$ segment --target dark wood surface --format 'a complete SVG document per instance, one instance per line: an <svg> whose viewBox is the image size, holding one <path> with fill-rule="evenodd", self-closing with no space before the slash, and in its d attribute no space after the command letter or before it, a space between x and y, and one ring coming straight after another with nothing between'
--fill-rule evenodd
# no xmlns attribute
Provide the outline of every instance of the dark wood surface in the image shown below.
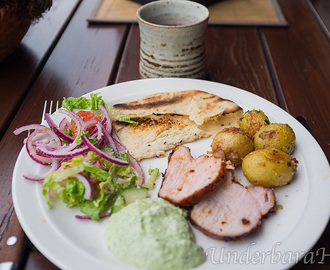
<svg viewBox="0 0 330 270"><path fill-rule="evenodd" d="M16 159L21 148L24 136L15 136L11 133L15 128L28 123L40 123L44 100L60 100L65 96L79 96L106 85L139 79L138 67L139 61L139 30L137 24L88 24L86 19L95 7L95 0L72 1L56 0L54 6L46 16L31 28L21 45L13 54L0 64L0 115L0 137L0 256L12 226L19 231L20 226L16 223L11 194L11 178ZM330 57L329 24L330 12L328 0L279 0L280 7L289 25L285 27L221 26L208 26L206 38L207 64L207 80L223 83L241 88L264 98L281 107L293 116L303 116L307 119L311 133L320 145L329 161L330 153L330 75ZM22 269L58 269L28 241L24 247ZM330 256L330 227L329 223L327 228L313 249L314 253L322 247ZM330 269L330 257L327 256L323 265L318 263L310 264L299 263L292 269Z"/></svg>
<svg viewBox="0 0 330 270"><path fill-rule="evenodd" d="M38 75L49 55L52 51L62 33L65 29L79 3L78 0L69 1L61 0L57 0L52 7L50 12L45 14L44 19L33 25L24 38L20 46L16 49L15 53L5 59L0 65L0 91L2 98L0 112L1 116L0 123L0 133L2 137L5 127L14 115L14 110L17 108Z"/></svg>

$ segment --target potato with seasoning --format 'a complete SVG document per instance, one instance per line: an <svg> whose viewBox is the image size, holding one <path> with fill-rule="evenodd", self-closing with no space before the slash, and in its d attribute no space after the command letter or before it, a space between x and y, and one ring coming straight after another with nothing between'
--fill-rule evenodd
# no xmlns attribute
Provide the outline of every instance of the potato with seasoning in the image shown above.
<svg viewBox="0 0 330 270"><path fill-rule="evenodd" d="M268 125L270 122L268 118L263 111L254 109L246 112L243 115L240 119L238 123L240 128L247 132L251 136L253 137L257 130L258 130L263 126Z"/></svg>
<svg viewBox="0 0 330 270"><path fill-rule="evenodd" d="M275 148L268 148L256 150L248 154L244 159L242 163L242 169L245 176L251 184L259 186L268 187L275 187L282 186L288 184L292 180L296 170L297 166L297 161L289 155L282 151Z"/></svg>
<svg viewBox="0 0 330 270"><path fill-rule="evenodd" d="M295 146L295 138L296 140L295 134L291 127L287 124L277 123L273 123L266 126L261 127L254 136L254 145L255 149L262 149L272 147L276 148L285 152L288 154L292 154L294 150Z"/></svg>
<svg viewBox="0 0 330 270"><path fill-rule="evenodd" d="M249 153L254 150L254 147L252 138L240 128L232 127L230 128L226 128L220 131L214 138L211 145L212 150L221 149L225 154L226 159L231 161L236 167L241 164L244 157Z"/></svg>

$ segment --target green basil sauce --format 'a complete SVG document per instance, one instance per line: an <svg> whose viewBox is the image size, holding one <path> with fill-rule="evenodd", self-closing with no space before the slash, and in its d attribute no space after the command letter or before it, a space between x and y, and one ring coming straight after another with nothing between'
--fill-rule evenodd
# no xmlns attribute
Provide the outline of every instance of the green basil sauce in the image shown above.
<svg viewBox="0 0 330 270"><path fill-rule="evenodd" d="M154 199L147 198L142 200L137 200L111 216L105 226L105 239L108 247L115 256L120 260L134 266L145 269L155 269L159 270L176 269L187 269L199 266L205 261L206 257L202 248L194 243L194 236L187 220L187 211L177 207L160 198Z"/></svg>

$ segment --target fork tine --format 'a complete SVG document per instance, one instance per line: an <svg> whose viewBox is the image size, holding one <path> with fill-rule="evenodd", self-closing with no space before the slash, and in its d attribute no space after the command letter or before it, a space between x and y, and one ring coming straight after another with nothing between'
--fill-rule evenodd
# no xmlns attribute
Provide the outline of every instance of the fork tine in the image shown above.
<svg viewBox="0 0 330 270"><path fill-rule="evenodd" d="M50 100L49 113L50 115L52 112L53 100Z"/></svg>
<svg viewBox="0 0 330 270"><path fill-rule="evenodd" d="M45 119L44 118L45 112L46 114L47 104L47 100L45 100L44 105L44 109L43 110L41 123L44 122Z"/></svg>
<svg viewBox="0 0 330 270"><path fill-rule="evenodd" d="M44 122L45 118L45 116L44 118L46 111L47 113L47 102L48 104L47 100L45 100L44 105L44 107L42 117L42 122ZM53 106L53 100L50 100L49 109L49 114L53 113L52 112ZM56 101L56 106L55 110L56 112L59 108L59 100Z"/></svg>

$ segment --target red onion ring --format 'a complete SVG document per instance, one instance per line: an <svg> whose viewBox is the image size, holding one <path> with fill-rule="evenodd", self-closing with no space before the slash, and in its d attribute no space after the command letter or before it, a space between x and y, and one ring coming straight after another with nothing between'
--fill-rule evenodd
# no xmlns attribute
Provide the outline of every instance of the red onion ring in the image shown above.
<svg viewBox="0 0 330 270"><path fill-rule="evenodd" d="M77 148L80 148L84 145L77 145L75 141L71 143L72 144L62 146L54 147L51 148L52 151L66 151L68 152L73 150Z"/></svg>
<svg viewBox="0 0 330 270"><path fill-rule="evenodd" d="M91 220L93 219L89 216L85 215L76 215L74 216L78 219L85 220ZM111 214L111 212L107 212L105 213L100 215L99 218L102 219L110 216Z"/></svg>
<svg viewBox="0 0 330 270"><path fill-rule="evenodd" d="M61 143L59 139L56 134L49 129L49 128L42 126L42 128L37 129L33 132L29 136L26 141L26 147L28 155L35 161L40 164L45 165L49 165L53 162L51 158L40 155L37 152L37 146L34 146L40 143L47 145L48 148L49 147L46 143L42 141L37 141L34 145L34 140L33 140L35 136L41 133L48 133L51 137L57 144Z"/></svg>
<svg viewBox="0 0 330 270"><path fill-rule="evenodd" d="M100 125L97 125L96 128L97 132L97 136L96 139L97 137L99 144L104 138L104 134L102 132L102 127L104 126Z"/></svg>
<svg viewBox="0 0 330 270"><path fill-rule="evenodd" d="M84 199L88 200L92 200L93 198L93 188L91 183L86 176L85 176L81 174L76 174L75 176L83 185L85 189Z"/></svg>
<svg viewBox="0 0 330 270"><path fill-rule="evenodd" d="M129 162L116 158L110 156L105 153L92 144L87 138L86 136L82 136L81 138L84 143L90 150L94 152L98 155L107 160L113 163L118 165L125 166L129 165Z"/></svg>
<svg viewBox="0 0 330 270"><path fill-rule="evenodd" d="M103 114L103 119L107 120L106 121L106 128L109 134L113 133L112 132L112 122L109 114L107 110L103 105L99 104L99 106L98 106L101 110Z"/></svg>
<svg viewBox="0 0 330 270"><path fill-rule="evenodd" d="M73 141L70 145L61 147L56 147L52 148L42 142L38 142L37 144L36 151L37 154L43 157L52 158L71 158L75 156L87 153L89 151L89 147L85 145L77 145L75 141ZM97 139L98 141L94 144L98 144L101 143L102 139L103 136L101 127L98 127L94 129L93 134ZM86 125L82 125L81 127L86 128L88 128L97 124L97 120L94 119L87 122L86 121Z"/></svg>
<svg viewBox="0 0 330 270"><path fill-rule="evenodd" d="M81 131L81 128L83 124L83 120L78 115L71 111L69 111L63 108L61 108L57 111L60 113L62 113L68 116L75 122L77 129L77 130L78 135Z"/></svg>
<svg viewBox="0 0 330 270"><path fill-rule="evenodd" d="M52 159L51 166L49 170L43 174L38 175L34 174L32 174L28 173L23 175L23 179L24 178L31 181L40 181L44 180L46 176L56 171L60 166L60 164L58 160L56 159Z"/></svg>
<svg viewBox="0 0 330 270"><path fill-rule="evenodd" d="M128 154L131 166L133 167L136 172L138 176L138 180L137 185L141 186L144 183L145 179L144 175L143 170L140 164L129 152L124 145L123 145L118 141L114 138L113 138L119 151L122 152L127 152Z"/></svg>
<svg viewBox="0 0 330 270"><path fill-rule="evenodd" d="M51 148L47 145L42 142L37 142L36 149L36 153L41 156L47 158L71 158L75 156L87 153L89 150L90 149L86 146L78 147L74 149L69 151L65 148L59 149L55 149L55 150Z"/></svg>
<svg viewBox="0 0 330 270"><path fill-rule="evenodd" d="M110 135L106 129L103 125L98 124L97 126L99 126L101 128L107 142L110 146L111 147L112 147L115 153L115 155L118 159L120 157L119 152L118 150L115 142L111 135Z"/></svg>
<svg viewBox="0 0 330 270"><path fill-rule="evenodd" d="M64 133L65 131L65 129L71 129L71 125L68 119L64 117L60 122L59 125L59 130Z"/></svg>
<svg viewBox="0 0 330 270"><path fill-rule="evenodd" d="M98 122L96 119L91 119L91 120L84 122L81 128L81 131L86 130L87 130L92 127L94 127L95 129L95 127Z"/></svg>
<svg viewBox="0 0 330 270"><path fill-rule="evenodd" d="M43 125L39 124L28 124L30 125L25 125L21 127L17 128L12 132L16 135L17 135L25 131L34 130L44 127Z"/></svg>
<svg viewBox="0 0 330 270"><path fill-rule="evenodd" d="M74 140L75 139L61 131L60 130L55 123L51 118L49 114L47 113L46 112L44 116L46 121L49 126L55 133L58 137L70 143L72 143Z"/></svg>
<svg viewBox="0 0 330 270"><path fill-rule="evenodd" d="M60 162L58 159L69 159L78 155L84 154L91 150L103 158L113 163L123 166L131 165L135 170L139 179L137 184L141 186L144 182L144 175L141 166L137 160L131 156L125 146L124 146L111 135L112 131L112 122L109 114L105 106L99 105L100 110L102 111L104 116L100 123L95 119L85 122L75 113L61 108L58 111L70 117L75 123L77 127L78 135L81 131L96 126L89 136L95 137L99 140L94 144L89 141L85 135L81 137L83 144L77 145L72 137L64 133L65 128L70 127L70 123L67 118L63 118L58 127L51 118L49 114L45 114L45 119L50 128L37 124L26 125L16 129L13 133L17 135L24 131L35 130L26 138L26 146L29 156L38 163L44 165L51 165L50 170L45 174L40 175L26 174L22 177L34 181L39 181L45 178L49 174L58 169ZM114 149L116 157L109 156L97 147L103 141ZM91 184L86 183L87 179L83 176L78 176L80 182L81 181L87 191L86 198L91 198L92 190ZM120 152L126 152L129 156L129 162L119 159ZM36 137L39 134L48 134L51 139L43 139L37 140ZM57 145L52 148L47 142L55 141ZM62 146L61 139L67 141L71 144Z"/></svg>

